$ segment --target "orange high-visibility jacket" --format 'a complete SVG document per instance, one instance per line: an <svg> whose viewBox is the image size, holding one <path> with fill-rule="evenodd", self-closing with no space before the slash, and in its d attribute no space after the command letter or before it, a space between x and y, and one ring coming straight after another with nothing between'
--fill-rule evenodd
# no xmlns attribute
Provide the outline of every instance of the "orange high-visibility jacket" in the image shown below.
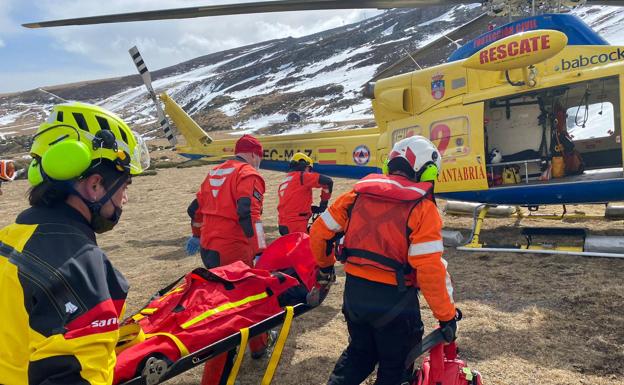
<svg viewBox="0 0 624 385"><path fill-rule="evenodd" d="M443 321L451 320L455 315L452 283L446 269L446 262L442 257L443 247L441 231L442 221L432 197L433 184L427 182L415 183L404 177L393 175L387 176L375 174L366 177L356 183L354 190L341 195L313 225L310 232L312 251L321 269L333 265L336 259L328 245L337 233L344 232L343 254L346 258L345 273L373 281L395 285L402 283L396 280L402 267L407 273L403 278L406 285L412 284L414 279L437 319ZM414 272L409 274L410 267Z"/></svg>
<svg viewBox="0 0 624 385"><path fill-rule="evenodd" d="M284 225L290 222L307 221L312 214L311 210L311 206L313 202L312 191L313 188L322 188L320 199L327 202L331 197L331 188L333 184L331 178L325 176L315 172L305 171L292 171L287 174L284 181L280 185L278 189L279 202L277 207L278 211L278 224Z"/></svg>
<svg viewBox="0 0 624 385"><path fill-rule="evenodd" d="M201 186L200 190L197 194L198 208L195 212L193 223L201 223L201 247L208 250L218 250L218 248L210 245L229 243L233 241L246 243L257 253L266 247L264 232L261 220L265 184L263 179L256 169L241 159L237 158L228 161L212 169L207 176Z"/></svg>

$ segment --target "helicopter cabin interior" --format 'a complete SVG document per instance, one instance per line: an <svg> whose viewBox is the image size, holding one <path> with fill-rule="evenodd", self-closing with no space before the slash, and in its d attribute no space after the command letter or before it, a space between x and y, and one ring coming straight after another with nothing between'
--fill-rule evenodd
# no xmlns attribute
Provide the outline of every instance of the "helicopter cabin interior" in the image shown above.
<svg viewBox="0 0 624 385"><path fill-rule="evenodd" d="M484 114L486 167L489 186L493 188L513 184L528 184L551 183L615 178L622 176L621 112L620 108L619 81L618 77L608 77L496 99L486 101Z"/></svg>

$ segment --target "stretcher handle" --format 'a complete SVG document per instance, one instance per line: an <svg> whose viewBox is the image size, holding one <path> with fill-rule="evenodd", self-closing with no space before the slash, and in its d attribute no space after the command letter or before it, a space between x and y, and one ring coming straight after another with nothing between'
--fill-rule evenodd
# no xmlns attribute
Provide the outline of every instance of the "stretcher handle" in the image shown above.
<svg viewBox="0 0 624 385"><path fill-rule="evenodd" d="M442 329L438 328L432 332L422 339L422 341L413 348L410 351L404 363L405 368L410 368L416 360L418 358L422 355L428 352L433 348L438 345L446 342Z"/></svg>

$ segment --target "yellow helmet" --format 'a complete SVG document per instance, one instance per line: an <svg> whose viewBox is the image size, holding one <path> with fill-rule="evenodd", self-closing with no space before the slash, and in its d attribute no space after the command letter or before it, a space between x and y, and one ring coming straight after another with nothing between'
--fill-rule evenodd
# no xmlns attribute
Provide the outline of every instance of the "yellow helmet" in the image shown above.
<svg viewBox="0 0 624 385"><path fill-rule="evenodd" d="M36 186L46 178L54 180L68 180L77 179L103 159L110 160L119 172L135 175L139 174L149 167L150 160L147 146L140 135L133 132L123 120L113 113L95 105L75 102L56 105L47 120L42 123L34 136L30 153L33 158L28 171L28 178L31 185Z"/></svg>
<svg viewBox="0 0 624 385"><path fill-rule="evenodd" d="M313 161L309 156L303 153L299 152L297 152L292 156L291 161L293 163L298 163L303 162L307 164L305 165L312 167L314 162Z"/></svg>

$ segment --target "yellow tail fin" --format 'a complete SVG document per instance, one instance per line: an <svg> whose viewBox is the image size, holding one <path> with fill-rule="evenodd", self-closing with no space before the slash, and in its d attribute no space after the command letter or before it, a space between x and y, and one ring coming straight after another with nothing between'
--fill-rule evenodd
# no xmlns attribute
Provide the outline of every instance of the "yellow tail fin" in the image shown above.
<svg viewBox="0 0 624 385"><path fill-rule="evenodd" d="M186 139L186 146L191 148L204 147L208 146L213 140L178 104L165 93L161 93L160 98L165 106L165 111L170 118L172 119L180 133Z"/></svg>

